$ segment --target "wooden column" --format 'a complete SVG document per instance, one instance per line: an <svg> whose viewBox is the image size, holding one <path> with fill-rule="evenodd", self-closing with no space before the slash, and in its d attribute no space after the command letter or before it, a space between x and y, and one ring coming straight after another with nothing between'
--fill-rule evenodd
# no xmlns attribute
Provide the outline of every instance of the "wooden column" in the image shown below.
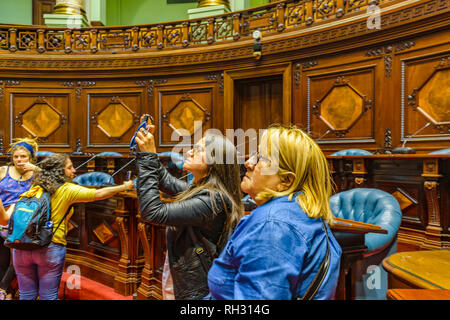
<svg viewBox="0 0 450 320"><path fill-rule="evenodd" d="M138 236L144 252L145 265L142 271L141 282L137 291L137 296L138 300L162 300L161 279L156 275L155 268L156 267L155 258L156 249L155 251L156 239L156 226L142 222L138 223Z"/></svg>
<svg viewBox="0 0 450 320"><path fill-rule="evenodd" d="M424 247L436 248L436 246L440 246L442 239L441 214L439 200L439 184L438 179L443 176L439 172L439 158L423 159L423 172L421 176L425 178L424 185L428 217L428 222L425 233Z"/></svg>
<svg viewBox="0 0 450 320"><path fill-rule="evenodd" d="M355 187L365 187L366 185L368 172L367 171L367 165L365 159L359 158L355 159L353 159L353 169L352 173L354 176Z"/></svg>

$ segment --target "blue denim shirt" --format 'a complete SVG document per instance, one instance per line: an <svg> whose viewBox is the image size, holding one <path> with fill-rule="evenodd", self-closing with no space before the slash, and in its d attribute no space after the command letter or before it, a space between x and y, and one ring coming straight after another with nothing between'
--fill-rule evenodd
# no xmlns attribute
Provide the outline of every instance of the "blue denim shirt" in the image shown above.
<svg viewBox="0 0 450 320"><path fill-rule="evenodd" d="M273 199L258 207L249 215L242 218L221 254L213 263L208 275L208 282L211 299L242 300L276 300L297 298L303 296L317 272L326 252L326 238L321 220L309 218L299 205L295 197L291 200L286 196ZM333 299L338 279L340 263L340 258L342 250L327 225L330 243L331 261L329 270L324 281L313 299Z"/></svg>

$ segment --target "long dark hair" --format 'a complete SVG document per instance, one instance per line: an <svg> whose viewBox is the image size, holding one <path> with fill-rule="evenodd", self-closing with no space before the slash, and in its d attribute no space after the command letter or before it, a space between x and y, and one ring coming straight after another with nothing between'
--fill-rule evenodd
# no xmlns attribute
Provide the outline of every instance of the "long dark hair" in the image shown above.
<svg viewBox="0 0 450 320"><path fill-rule="evenodd" d="M242 201L242 195L240 187L240 166L237 159L237 150L231 142L223 136L219 135L206 135L204 139L205 145L205 150L207 150L208 175L198 181L190 188L178 195L176 199L182 201L190 198L202 190L206 189L210 191L212 205L214 214L217 214L219 207L216 201L216 195L219 195L223 207L227 214L227 219L224 228L224 234L233 229L242 217L244 212ZM226 202L225 197L229 200L230 207Z"/></svg>
<svg viewBox="0 0 450 320"><path fill-rule="evenodd" d="M34 181L34 185L38 185L48 192L53 193L63 184L69 180L65 174L65 167L69 156L65 154L56 153L45 158L39 165L39 170L36 170Z"/></svg>

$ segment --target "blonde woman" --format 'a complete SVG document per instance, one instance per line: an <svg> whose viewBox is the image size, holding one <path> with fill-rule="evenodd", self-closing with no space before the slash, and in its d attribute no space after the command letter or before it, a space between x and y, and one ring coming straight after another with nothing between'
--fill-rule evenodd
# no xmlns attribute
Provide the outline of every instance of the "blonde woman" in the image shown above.
<svg viewBox="0 0 450 320"><path fill-rule="evenodd" d="M258 206L251 214L242 218L220 256L215 260L208 274L208 283L212 299L251 300L274 300L303 298L318 272L321 264L329 251L329 269L323 273L322 281L309 299L333 299L338 280L341 249L328 226L333 220L328 201L332 191L330 176L326 159L317 144L306 134L297 127L274 126L268 128L262 136L258 154L251 157L245 164L247 171L241 183L241 189L252 197Z"/></svg>
<svg viewBox="0 0 450 320"><path fill-rule="evenodd" d="M21 138L14 141L11 145L9 151L12 155L11 158L12 162L6 166L0 167L0 199L6 211L10 213L13 212L9 208L13 209L14 204L18 201L20 194L30 189L34 174L36 159L36 153L38 150L38 145L35 139L25 138ZM15 276L13 265L10 262L10 249L5 247L3 243L6 236L7 225L8 216L5 222L2 216L0 223L0 236L1 234L0 244L0 300L6 299L10 284Z"/></svg>

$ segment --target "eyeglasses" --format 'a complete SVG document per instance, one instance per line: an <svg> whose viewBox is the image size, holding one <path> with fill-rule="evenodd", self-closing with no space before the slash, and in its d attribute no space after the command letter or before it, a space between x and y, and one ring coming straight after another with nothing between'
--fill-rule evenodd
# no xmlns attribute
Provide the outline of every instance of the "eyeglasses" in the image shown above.
<svg viewBox="0 0 450 320"><path fill-rule="evenodd" d="M271 162L271 159L270 159L259 154L259 152L252 152L248 160L249 161L249 165L254 166L255 166L260 162L266 164Z"/></svg>

